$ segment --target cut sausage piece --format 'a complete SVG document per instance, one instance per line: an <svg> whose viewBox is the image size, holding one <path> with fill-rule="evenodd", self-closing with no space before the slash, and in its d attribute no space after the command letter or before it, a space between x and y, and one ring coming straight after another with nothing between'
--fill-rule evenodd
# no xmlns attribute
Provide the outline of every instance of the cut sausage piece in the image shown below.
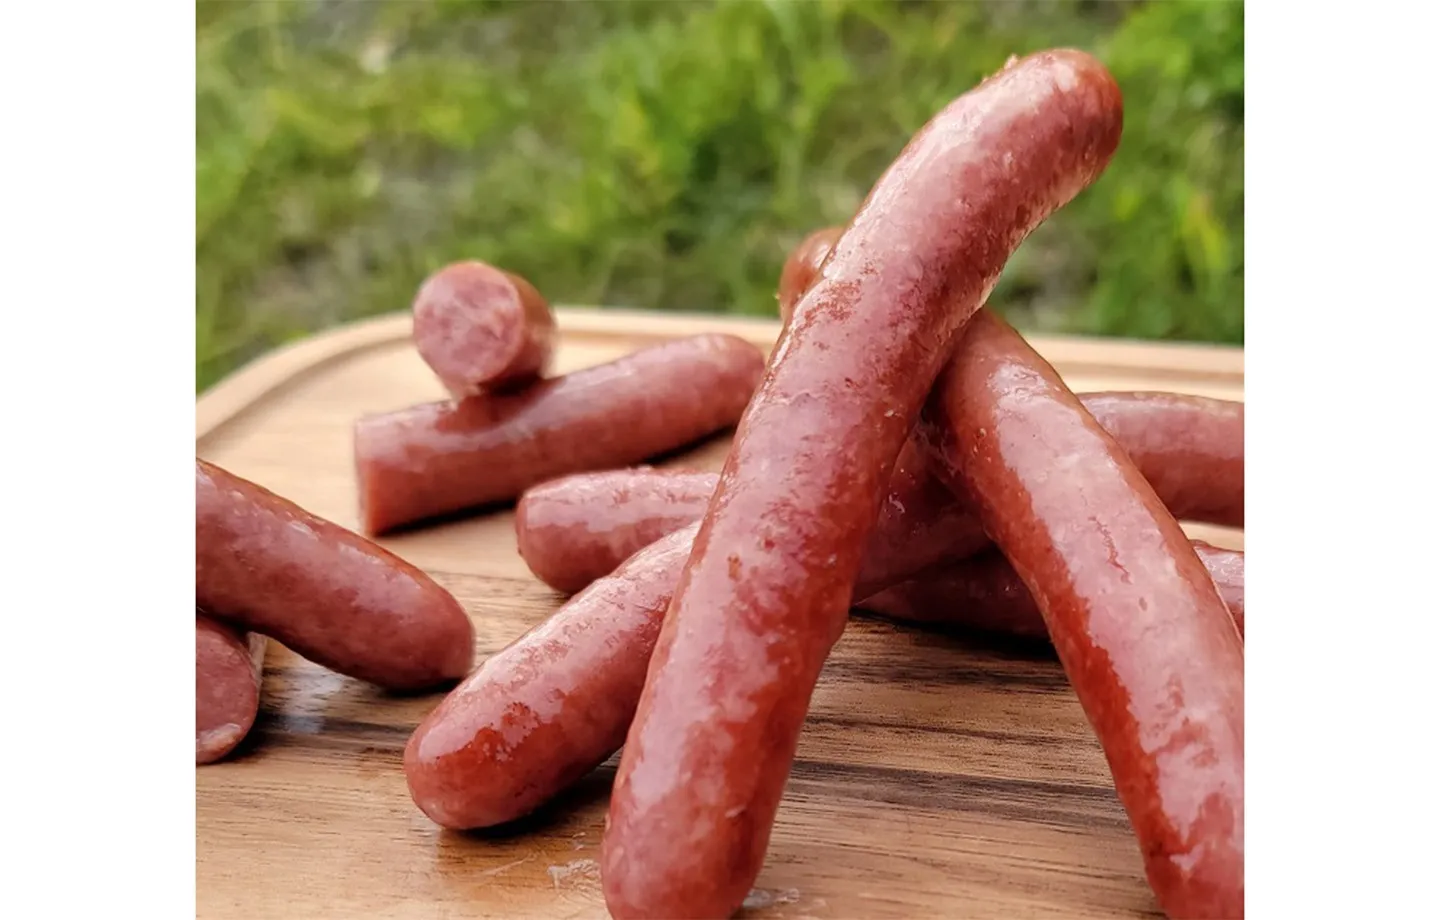
<svg viewBox="0 0 1440 920"><path fill-rule="evenodd" d="M1100 62L1079 52L1055 50L1019 60L948 106L917 134L872 191L797 305L735 435L721 478L661 628L637 712L621 753L602 848L602 882L608 907L615 917L726 917L739 908L760 870L800 731L821 666L846 622L852 591L894 467L957 331L987 297L1011 253L1038 224L1097 177L1118 144L1121 126L1120 90Z"/></svg>
<svg viewBox="0 0 1440 920"><path fill-rule="evenodd" d="M242 633L197 611L196 620L196 764L209 764L226 757L238 746L252 728L259 709L261 677L267 640L259 633Z"/></svg>
<svg viewBox="0 0 1440 920"><path fill-rule="evenodd" d="M612 362L536 383L518 393L489 394L461 400L428 404L360 419L354 427L354 443L363 529L373 535L429 519L515 499L529 487L561 475L637 463L686 446L736 423L764 370L764 355L755 345L731 335L702 334L649 347Z"/></svg>
<svg viewBox="0 0 1440 920"><path fill-rule="evenodd" d="M1244 643L1205 567L1176 521L1122 449L1039 355L1007 323L983 310L969 324L926 409L926 428L957 493L966 497L1037 603L1056 653L1102 746L1122 802L1137 836L1150 883L1163 910L1173 918L1238 918L1244 915Z"/></svg>
<svg viewBox="0 0 1440 920"><path fill-rule="evenodd" d="M196 605L211 615L278 640L300 656L335 671L397 691L425 690L464 678L473 663L473 623L455 598L421 570L360 536L308 512L271 491L198 458L196 462Z"/></svg>
<svg viewBox="0 0 1440 920"><path fill-rule="evenodd" d="M451 394L459 399L483 392L519 388L541 377L549 367L555 344L555 320L548 303L527 280L478 261L465 261L447 265L425 280L412 305L414 342L420 354Z"/></svg>
<svg viewBox="0 0 1440 920"><path fill-rule="evenodd" d="M855 606L897 620L919 623L951 625L1027 639L1048 639L1048 633L1033 596L1003 554L993 549L974 556L938 566L911 579L861 601ZM1192 542L1243 636L1244 602L1244 553L1220 549L1199 541Z"/></svg>
<svg viewBox="0 0 1440 920"><path fill-rule="evenodd" d="M556 590L573 594L656 539L702 517L718 482L719 474L646 468L575 474L528 489L516 508L515 525L520 553L536 576ZM1118 440L1176 518L1226 526L1243 526L1243 403L1166 393L1134 392L1083 394L1079 399ZM891 479L891 487L862 564L861 582L889 582L989 545L976 520L939 479L929 479L928 461L908 445Z"/></svg>

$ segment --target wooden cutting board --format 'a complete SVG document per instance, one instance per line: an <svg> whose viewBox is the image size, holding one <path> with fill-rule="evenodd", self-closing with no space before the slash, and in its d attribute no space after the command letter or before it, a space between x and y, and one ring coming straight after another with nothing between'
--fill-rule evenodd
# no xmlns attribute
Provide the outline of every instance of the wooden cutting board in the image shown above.
<svg viewBox="0 0 1440 920"><path fill-rule="evenodd" d="M1160 916L1142 875L1141 860L1100 751L1058 664L1047 649L908 628L857 615L829 659L813 701L762 873L744 917L1057 918ZM196 771L197 916L203 918L605 918L596 861L615 758L550 808L503 832L460 834L437 829L411 804L400 768L407 736L441 696L399 699L312 665L272 641L266 662L261 715L237 757ZM443 390L413 350L408 313L342 327L265 356L198 398L196 454L269 488L348 528L358 525L350 433L357 415L443 398ZM462 601L477 625L477 653L482 661L553 611L562 600L531 576L516 552L511 513L499 512L382 540L383 545L428 571ZM1151 388L1243 400L1243 352L1238 349L1036 337L1034 343L1077 391ZM780 330L776 322L566 308L557 373L601 363L662 339L705 331L730 331L769 348ZM727 446L722 436L671 462L719 469ZM1192 535L1243 550L1243 532L1193 526Z"/></svg>

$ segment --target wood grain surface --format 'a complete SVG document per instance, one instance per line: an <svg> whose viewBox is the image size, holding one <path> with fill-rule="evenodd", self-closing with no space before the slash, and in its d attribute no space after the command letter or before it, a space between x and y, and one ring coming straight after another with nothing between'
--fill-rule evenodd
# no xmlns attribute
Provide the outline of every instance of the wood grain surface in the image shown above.
<svg viewBox="0 0 1440 920"><path fill-rule="evenodd" d="M762 874L743 914L749 918L1068 918L1159 916L1103 756L1053 655L1046 648L900 626L857 614L823 670ZM401 773L401 752L410 732L441 696L397 697L326 671L272 642L266 661L261 714L249 738L230 761L197 768L197 916L203 918L599 918L607 916L598 883L598 849L615 758L543 812L501 832L462 834L439 830L412 805ZM358 522L350 433L356 416L445 397L410 343L408 314L344 327L271 354L222 382L196 400L197 454L352 529ZM511 513L502 510L378 541L429 572L456 595L475 621L479 659L500 649L553 611L562 600L531 576L516 552ZM1231 348L1038 338L1032 341L1077 391L1152 388L1243 400L1243 352ZM768 347L780 330L773 321L562 308L558 373L600 363L662 339L704 331L729 331ZM728 444L718 437L667 462L718 469ZM1187 525L1191 535L1243 550L1243 532Z"/></svg>

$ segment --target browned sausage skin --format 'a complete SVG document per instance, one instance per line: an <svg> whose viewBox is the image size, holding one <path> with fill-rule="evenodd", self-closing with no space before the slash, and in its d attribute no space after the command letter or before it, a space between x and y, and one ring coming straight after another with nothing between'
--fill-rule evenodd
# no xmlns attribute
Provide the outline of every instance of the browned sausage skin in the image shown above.
<svg viewBox="0 0 1440 920"><path fill-rule="evenodd" d="M659 540L609 574L595 581L548 619L487 660L422 721L405 746L404 769L411 796L421 811L441 826L456 829L491 827L526 815L607 759L622 744L643 685L646 665L679 572L689 554L697 525L691 525Z"/></svg>
<svg viewBox="0 0 1440 920"><path fill-rule="evenodd" d="M797 306L737 431L716 491L664 619L636 714L622 751L602 846L602 881L608 908L617 917L727 917L738 909L759 871L819 669L844 626L866 543L876 523L894 467L956 332L987 297L1008 257L1034 227L1098 176L1119 142L1121 116L1120 89L1098 61L1079 52L1054 51L1019 60L945 108L920 131L878 182Z"/></svg>
<svg viewBox="0 0 1440 920"><path fill-rule="evenodd" d="M439 402L360 419L353 430L363 530L377 534L436 517L515 499L527 488L561 475L637 463L693 443L736 423L764 370L764 356L758 347L733 335L704 334L655 345L608 363L536 383L521 392L478 396L458 401Z"/></svg>
<svg viewBox="0 0 1440 920"><path fill-rule="evenodd" d="M1003 554L994 548L968 558L942 564L859 602L856 607L894 619L917 623L948 625L1028 639L1048 639L1046 628L1033 597ZM1244 610L1244 552L1220 549L1198 541L1191 541L1243 636Z"/></svg>
<svg viewBox="0 0 1440 920"><path fill-rule="evenodd" d="M197 612L196 617L196 764L208 764L223 759L240 744L252 728L259 709L261 677L267 640L259 633L244 633Z"/></svg>
<svg viewBox="0 0 1440 920"><path fill-rule="evenodd" d="M844 230L840 225L816 230L806 237L792 252L783 266L777 294L780 316L783 323L788 323L795 304L811 285Z"/></svg>
<svg viewBox="0 0 1440 920"><path fill-rule="evenodd" d="M413 339L420 354L451 394L457 398L476 395L486 389L497 391L521 387L541 377L549 367L555 344L555 320L547 302L526 279L475 260L449 264L425 280L412 303Z"/></svg>
<svg viewBox="0 0 1440 920"><path fill-rule="evenodd" d="M611 571L645 545L702 517L718 482L718 474L645 468L576 474L553 480L526 491L516 509L515 526L521 554L535 575L554 589L570 594ZM1243 403L1166 393L1085 393L1080 398L1130 455L1176 518L1225 526L1243 526ZM988 544L976 520L938 479L916 480L929 474L927 464L908 447L891 480L891 488L862 564L861 582L887 583Z"/></svg>
<svg viewBox="0 0 1440 920"><path fill-rule="evenodd" d="M970 323L926 407L926 430L957 493L966 497L1035 600L1059 659L1103 748L1120 797L1139 841L1148 879L1163 910L1171 917L1239 918L1244 915L1244 644L1211 578L1178 524L1124 452L1053 370L1014 330L989 311L981 311Z"/></svg>
<svg viewBox="0 0 1440 920"><path fill-rule="evenodd" d="M719 477L716 473L669 470L645 467L569 475L527 489L515 508L515 528L519 553L536 577L554 589L570 595L609 573L640 549L702 517Z"/></svg>
<svg viewBox="0 0 1440 920"><path fill-rule="evenodd" d="M421 570L365 539L315 515L260 486L196 458L196 605L212 616L275 639L299 655L330 669L395 691L427 690L464 678L473 663L473 623L454 597Z"/></svg>

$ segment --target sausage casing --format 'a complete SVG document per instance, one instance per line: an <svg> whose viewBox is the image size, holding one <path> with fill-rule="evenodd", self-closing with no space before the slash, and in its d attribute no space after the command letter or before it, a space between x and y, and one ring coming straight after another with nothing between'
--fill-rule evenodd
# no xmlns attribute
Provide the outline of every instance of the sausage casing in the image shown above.
<svg viewBox="0 0 1440 920"><path fill-rule="evenodd" d="M731 335L702 334L646 348L612 362L535 383L522 391L427 404L358 420L353 431L363 530L373 535L425 520L514 499L529 487L561 475L637 463L687 445L736 423L764 370L764 354L751 343Z"/></svg>
<svg viewBox="0 0 1440 920"><path fill-rule="evenodd" d="M966 497L1037 603L1058 657L1105 753L1121 801L1138 839L1150 883L1163 910L1171 917L1244 917L1244 643L1210 576L1178 524L1120 446L1029 344L992 312L982 310L969 324L925 411L925 429L957 493Z"/></svg>
<svg viewBox="0 0 1440 920"><path fill-rule="evenodd" d="M474 632L470 618L452 595L422 571L364 538L319 517L267 489L196 458L196 605L207 613L279 641L300 656L335 671L397 691L423 690L460 680L473 664Z"/></svg>
<svg viewBox="0 0 1440 920"><path fill-rule="evenodd" d="M859 608L897 620L961 627L1027 639L1049 639L1045 624L1033 597L1004 555L993 548L969 558L943 564L858 602ZM1198 541L1191 541L1243 636L1244 614L1244 552L1220 549Z"/></svg>
<svg viewBox="0 0 1440 920"><path fill-rule="evenodd" d="M719 474L643 468L574 474L529 489L516 507L515 525L520 552L534 574L552 588L570 594L607 573L650 542L702 517L718 482ZM1080 400L1124 448L1175 518L1225 526L1243 526L1244 495L1243 403L1195 396L1147 392L1082 393ZM866 551L855 597L866 598L866 586L886 587L909 574L957 559L990 544L977 521L929 469L929 459L908 444L892 475L890 489Z"/></svg>
<svg viewBox="0 0 1440 920"><path fill-rule="evenodd" d="M1120 90L1101 63L1079 52L1055 50L1019 60L946 107L918 133L873 189L797 306L735 435L721 478L661 628L637 712L622 751L602 846L602 879L607 905L615 917L726 917L738 909L760 870L803 720L822 664L843 629L862 558L897 460L956 332L987 297L1008 258L1032 229L1097 177L1118 145L1121 123Z"/></svg>

